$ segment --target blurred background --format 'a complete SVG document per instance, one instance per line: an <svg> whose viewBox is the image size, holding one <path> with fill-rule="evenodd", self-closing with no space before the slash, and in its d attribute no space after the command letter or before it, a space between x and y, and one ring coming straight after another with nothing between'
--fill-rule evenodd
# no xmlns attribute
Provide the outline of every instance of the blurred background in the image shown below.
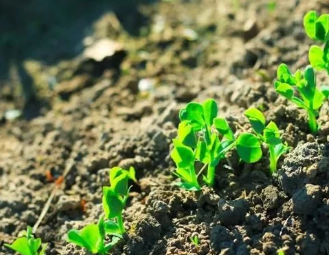
<svg viewBox="0 0 329 255"><path fill-rule="evenodd" d="M147 90L158 83L180 83L179 75L202 64L204 68L218 66L223 58L217 54L218 47L229 46L219 40L224 36L238 37L242 44L257 35L259 31L259 25L266 26L266 20L260 16L273 18L277 9L277 2L268 0L249 1L237 0L123 0L119 1L113 0L0 0L0 117L3 121L20 117L31 119L46 113L58 100L67 101L73 95L101 80L108 79L113 83L125 76L129 76L135 87L139 84L141 89ZM225 74L218 72L218 77L209 76L218 83ZM286 5L294 6L298 1L280 1ZM255 64L255 56L246 56L251 65ZM255 9L249 7L257 2Z"/></svg>

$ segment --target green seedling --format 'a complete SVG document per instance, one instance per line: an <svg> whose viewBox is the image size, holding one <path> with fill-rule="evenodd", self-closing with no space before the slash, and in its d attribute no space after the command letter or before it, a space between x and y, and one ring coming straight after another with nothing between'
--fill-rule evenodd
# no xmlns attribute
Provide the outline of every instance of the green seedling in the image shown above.
<svg viewBox="0 0 329 255"><path fill-rule="evenodd" d="M250 108L244 112L245 115L249 120L253 130L256 135L256 141L253 137L252 141L248 141L248 143L252 143L254 146L254 152L250 153L255 155L256 159L257 158L262 156L261 144L265 143L269 150L270 164L270 170L273 175L277 169L277 163L280 157L289 150L289 148L286 143L282 143L279 130L277 126L273 121L269 122L266 126L266 121L264 115L258 109L254 108ZM243 133L239 138L243 137ZM237 149L239 153L239 148L237 148Z"/></svg>
<svg viewBox="0 0 329 255"><path fill-rule="evenodd" d="M119 228L121 235L125 232L123 221L122 213L124 208L125 208L126 202L128 198L130 188L128 186L128 180L130 179L136 182L135 173L135 169L132 167L130 167L129 171L123 169L119 167L115 167L110 170L110 181L111 187L103 187L103 196L102 201L106 219L111 219L115 220Z"/></svg>
<svg viewBox="0 0 329 255"><path fill-rule="evenodd" d="M309 59L311 66L317 70L326 70L329 75L329 14L324 14L319 17L316 11L309 11L304 17L304 26L306 34L312 39L324 43L324 47L322 49L320 46L314 45L311 46L309 52Z"/></svg>
<svg viewBox="0 0 329 255"><path fill-rule="evenodd" d="M189 190L199 190L200 186L195 167L195 161L198 161L204 164L204 168L207 167L207 174L203 176L204 182L209 186L213 186L215 177L215 169L220 160L224 158L227 151L233 148L235 139L232 131L225 119L217 117L218 110L217 103L212 99L208 99L202 104L194 102L189 103L180 111L179 115L181 122L178 128L178 137L173 140L174 148L170 155L176 164L177 168L175 173L182 181L177 185ZM219 134L221 134L221 140L219 135Z"/></svg>
<svg viewBox="0 0 329 255"><path fill-rule="evenodd" d="M194 244L195 247L199 247L200 243L200 241L197 234L194 235L189 237L190 241Z"/></svg>
<svg viewBox="0 0 329 255"><path fill-rule="evenodd" d="M86 226L80 231L73 229L68 232L68 241L84 248L94 254L107 254L109 251L122 237L119 230L115 225L113 229L114 223L110 221L104 222L104 218L100 218L98 224L90 224ZM112 239L110 243L106 243L106 235L111 235Z"/></svg>
<svg viewBox="0 0 329 255"><path fill-rule="evenodd" d="M311 66L307 66L303 73L299 70L294 74L291 73L287 65L282 64L278 67L277 74L277 80L274 84L276 91L290 101L296 104L297 106L306 110L308 115L308 121L309 127L312 133L316 133L318 129L317 118L319 114L319 110L329 95L329 87L323 86L319 89L317 88L316 83L316 76L314 71ZM295 90L299 93L297 95Z"/></svg>
<svg viewBox="0 0 329 255"><path fill-rule="evenodd" d="M44 255L47 247L47 244L42 244L40 238L35 239L32 233L32 228L28 225L26 233L24 230L23 235L23 236L16 239L11 245L7 244L4 245L4 246L13 250L21 254L22 255Z"/></svg>
<svg viewBox="0 0 329 255"><path fill-rule="evenodd" d="M110 168L110 187L103 187L103 196L102 201L105 217L101 217L98 224L90 224L86 226L80 231L73 229L68 232L68 241L73 243L86 249L94 254L107 254L110 249L117 243L125 232L122 214L128 198L130 187L129 189L128 183L129 179L136 181L134 168L132 166L128 171L118 167ZM111 242L108 242L107 236L111 236Z"/></svg>

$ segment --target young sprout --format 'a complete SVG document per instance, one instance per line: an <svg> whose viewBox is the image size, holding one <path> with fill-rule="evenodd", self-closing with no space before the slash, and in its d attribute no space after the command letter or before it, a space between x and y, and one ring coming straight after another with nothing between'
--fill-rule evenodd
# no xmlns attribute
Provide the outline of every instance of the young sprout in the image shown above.
<svg viewBox="0 0 329 255"><path fill-rule="evenodd" d="M90 224L86 226L80 231L73 229L68 232L68 241L84 248L94 254L99 254L103 255L108 253L109 251L122 237L118 230L114 231L111 228L112 221L111 223L110 221L104 222L104 218L100 218L98 224ZM112 239L110 243L106 243L105 239L107 235L111 235ZM110 231L107 227L108 223L110 226Z"/></svg>
<svg viewBox="0 0 329 255"><path fill-rule="evenodd" d="M13 250L21 254L22 255L44 255L47 247L47 244L42 244L40 238L35 239L32 233L32 228L28 225L26 233L24 230L23 236L16 239L11 245L7 244L4 245L4 246Z"/></svg>
<svg viewBox="0 0 329 255"><path fill-rule="evenodd" d="M194 244L195 247L199 247L200 243L200 241L197 234L193 234L195 235L189 237L190 241Z"/></svg>
<svg viewBox="0 0 329 255"><path fill-rule="evenodd" d="M189 103L181 110L179 115L181 122L178 128L178 137L173 140L174 148L170 155L176 164L177 168L175 174L183 181L177 184L180 186L189 190L199 190L200 186L194 163L198 161L204 164L204 167L207 167L207 174L203 178L204 182L210 187L214 186L215 172L216 167L220 160L224 158L227 151L231 149L234 145L234 137L233 133L225 119L217 117L218 110L216 102L212 99L208 99L202 104L194 102ZM222 139L220 139L219 134L221 134Z"/></svg>
<svg viewBox="0 0 329 255"><path fill-rule="evenodd" d="M319 114L319 110L329 95L329 87L324 86L318 89L316 85L316 76L314 70L310 65L306 67L303 73L299 70L294 74L291 73L287 65L282 64L278 67L277 74L277 80L274 84L276 91L290 101L296 104L297 106L306 110L308 115L308 121L309 127L312 133L316 133L318 130L318 126L316 118ZM294 88L298 91L298 96L295 92Z"/></svg>
<svg viewBox="0 0 329 255"><path fill-rule="evenodd" d="M316 45L311 45L309 52L309 59L311 66L317 70L325 70L329 73L329 14L324 14L319 17L316 11L309 11L304 17L304 25L305 31L309 38L324 43L323 49Z"/></svg>
<svg viewBox="0 0 329 255"><path fill-rule="evenodd" d="M266 121L264 115L258 109L254 108L250 108L244 112L245 115L248 119L256 135L252 140L253 141L248 143L254 143L254 150L257 151L257 157L262 156L262 152L260 148L261 147L261 143L265 143L269 150L270 162L270 168L271 174L275 173L277 169L277 163L280 157L290 149L285 142L283 145L280 135L279 130L276 124L272 121L266 125ZM244 135L243 133L240 137Z"/></svg>
<svg viewBox="0 0 329 255"><path fill-rule="evenodd" d="M73 243L86 249L94 254L107 254L110 249L117 243L125 232L122 214L128 198L129 192L128 181L130 179L136 182L135 171L132 166L128 171L118 167L115 167L110 170L110 187L103 187L103 199L102 199L105 216L105 221L103 217L100 218L98 224L90 224L86 226L80 231L73 229L68 232L68 241ZM107 236L112 236L111 242L107 243Z"/></svg>
<svg viewBox="0 0 329 255"><path fill-rule="evenodd" d="M125 231L124 227L122 214L128 198L130 188L128 186L128 180L130 179L136 182L135 173L135 169L132 167L130 167L129 171L123 169L119 167L115 167L110 170L110 181L111 187L103 187L103 196L102 201L106 219L114 219L118 226L120 232L122 235Z"/></svg>

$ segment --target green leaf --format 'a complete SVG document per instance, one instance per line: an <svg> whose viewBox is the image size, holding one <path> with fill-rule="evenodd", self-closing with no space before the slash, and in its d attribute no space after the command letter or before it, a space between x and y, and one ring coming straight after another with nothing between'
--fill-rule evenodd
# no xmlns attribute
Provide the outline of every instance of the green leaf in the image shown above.
<svg viewBox="0 0 329 255"><path fill-rule="evenodd" d="M266 121L264 116L262 112L255 108L250 108L244 112L244 114L249 120L255 132L259 134L262 134L265 127L265 123Z"/></svg>
<svg viewBox="0 0 329 255"><path fill-rule="evenodd" d="M98 227L96 224L90 224L85 227L81 230L80 231L73 229L68 232L68 241L85 248L89 251L95 254L99 252L98 248L99 242L102 242L102 238L99 232Z"/></svg>
<svg viewBox="0 0 329 255"><path fill-rule="evenodd" d="M178 139L185 145L192 148L195 148L196 146L197 141L196 140L196 136L191 124L190 123L189 121L183 121L179 124L178 129Z"/></svg>
<svg viewBox="0 0 329 255"><path fill-rule="evenodd" d="M28 239L29 244L31 251L32 249L33 254L37 254L37 252L41 245L41 239L39 238L35 239L34 237L30 237L32 238Z"/></svg>
<svg viewBox="0 0 329 255"><path fill-rule="evenodd" d="M231 128L226 120L227 119L217 117L217 118L214 119L214 123L213 123L218 132L222 135L227 139L231 141L233 141L235 140L234 135Z"/></svg>
<svg viewBox="0 0 329 255"><path fill-rule="evenodd" d="M326 69L326 64L324 60L324 53L322 49L319 46L313 45L310 47L309 54L309 61L313 68L314 68L317 70L321 70Z"/></svg>
<svg viewBox="0 0 329 255"><path fill-rule="evenodd" d="M191 172L192 167L190 166L191 167L181 168L177 168L175 174L185 182L183 183L187 182L185 183L191 183L193 182L193 178Z"/></svg>
<svg viewBox="0 0 329 255"><path fill-rule="evenodd" d="M264 134L265 142L266 143L269 145L273 146L281 143L283 141L280 139L280 135L279 130L277 126L274 122L271 121L266 127L264 130Z"/></svg>
<svg viewBox="0 0 329 255"><path fill-rule="evenodd" d="M174 147L173 151L171 152L171 156L174 161L179 168L183 168L191 165L194 161L194 155L192 149L184 145L177 139L173 139Z"/></svg>
<svg viewBox="0 0 329 255"><path fill-rule="evenodd" d="M307 66L305 69L304 74L305 80L307 81L304 86L302 86L300 90L299 90L304 97L309 101L312 102L313 100L314 95L316 87L316 80L314 71L312 67L311 66Z"/></svg>
<svg viewBox="0 0 329 255"><path fill-rule="evenodd" d="M216 101L212 99L207 99L207 100L203 102L202 107L203 105L204 118L207 125L210 126L213 124L213 119L217 117L218 111L218 107Z"/></svg>
<svg viewBox="0 0 329 255"><path fill-rule="evenodd" d="M28 239L25 237L21 237L17 239L10 245L8 244L4 244L4 246L13 250L21 254L22 255L35 255L30 249L28 242Z"/></svg>
<svg viewBox="0 0 329 255"><path fill-rule="evenodd" d="M118 167L114 167L112 168L111 168L109 172L111 186L113 181L114 183L114 179L118 177L123 174L124 174L125 169L124 171L122 168Z"/></svg>
<svg viewBox="0 0 329 255"><path fill-rule="evenodd" d="M317 19L315 27L316 29L316 33L315 35L316 39L324 42L328 40L329 21L329 15L327 14L323 14Z"/></svg>
<svg viewBox="0 0 329 255"><path fill-rule="evenodd" d="M205 164L210 163L210 156L208 152L207 146L204 140L199 140L197 144L197 146L195 152L195 158L201 162Z"/></svg>
<svg viewBox="0 0 329 255"><path fill-rule="evenodd" d="M237 142L237 146L236 144L238 154L240 158L244 161L248 163L252 163L256 162L261 159L262 155L261 145L259 140L255 135L247 133L243 133L238 137Z"/></svg>
<svg viewBox="0 0 329 255"><path fill-rule="evenodd" d="M289 151L290 147L286 144L280 143L281 144L277 144L274 148L275 156L276 160L277 160L285 153Z"/></svg>
<svg viewBox="0 0 329 255"><path fill-rule="evenodd" d="M114 190L110 187L103 187L103 195L102 199L105 215L107 219L111 219L119 216L124 208L124 203L123 201Z"/></svg>
<svg viewBox="0 0 329 255"><path fill-rule="evenodd" d="M290 85L296 85L296 80L295 78L290 71L287 65L282 63L283 64L280 64L277 70L277 79L282 83L286 83Z"/></svg>
<svg viewBox="0 0 329 255"><path fill-rule="evenodd" d="M105 232L107 235L114 235L120 237L121 237L121 231L117 223L111 220L108 220L104 222L104 226Z"/></svg>
<svg viewBox="0 0 329 255"><path fill-rule="evenodd" d="M174 171L174 174L178 176L183 182L179 182L175 184L187 190L199 190L200 188L199 184L197 180L197 177L195 169L194 164L192 164L188 167L184 168L177 168L175 173Z"/></svg>
<svg viewBox="0 0 329 255"><path fill-rule="evenodd" d="M312 39L315 40L316 38L316 27L315 25L318 18L316 11L309 11L304 17L304 26L306 34Z"/></svg>
<svg viewBox="0 0 329 255"><path fill-rule="evenodd" d="M98 225L97 223L99 233L102 238L103 239L104 239L106 235L104 223L104 219L102 216L99 218Z"/></svg>
<svg viewBox="0 0 329 255"><path fill-rule="evenodd" d="M317 89L315 92L314 98L313 101L313 110L317 110L321 107L323 103L326 98L326 96L321 91Z"/></svg>
<svg viewBox="0 0 329 255"><path fill-rule="evenodd" d="M186 107L181 110L179 116L181 121L187 120L190 121L193 127L194 131L198 131L202 129L205 124L204 116L204 112L203 108L201 104L195 102L191 102L186 105Z"/></svg>
<svg viewBox="0 0 329 255"><path fill-rule="evenodd" d="M121 174L121 175L112 180L111 184L111 188L118 194L122 195L123 196L127 196L128 194L128 181L127 174Z"/></svg>
<svg viewBox="0 0 329 255"><path fill-rule="evenodd" d="M276 89L276 90L279 94L283 96L289 100L293 97L293 89L290 85L286 83L277 82L275 83Z"/></svg>

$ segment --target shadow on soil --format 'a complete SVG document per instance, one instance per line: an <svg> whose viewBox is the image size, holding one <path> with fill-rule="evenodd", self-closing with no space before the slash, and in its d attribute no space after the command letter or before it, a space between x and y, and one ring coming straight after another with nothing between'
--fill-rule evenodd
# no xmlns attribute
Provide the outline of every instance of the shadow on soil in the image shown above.
<svg viewBox="0 0 329 255"><path fill-rule="evenodd" d="M140 4L152 4L158 0L60 0L56 1L50 0L19 0L15 1L7 0L0 0L0 90L2 81L9 80L9 75L11 66L15 67L22 86L22 92L25 99L25 105L32 109L24 109L24 113L25 118L30 119L39 115L38 110L41 106L36 98L32 80L24 68L23 64L25 60L30 59L39 61L48 65L53 65L60 61L73 58L83 51L83 40L92 29L93 23L106 13L113 12L116 16L124 30L132 36L138 36L141 28L146 26L149 22L148 18L142 14L138 8Z"/></svg>

